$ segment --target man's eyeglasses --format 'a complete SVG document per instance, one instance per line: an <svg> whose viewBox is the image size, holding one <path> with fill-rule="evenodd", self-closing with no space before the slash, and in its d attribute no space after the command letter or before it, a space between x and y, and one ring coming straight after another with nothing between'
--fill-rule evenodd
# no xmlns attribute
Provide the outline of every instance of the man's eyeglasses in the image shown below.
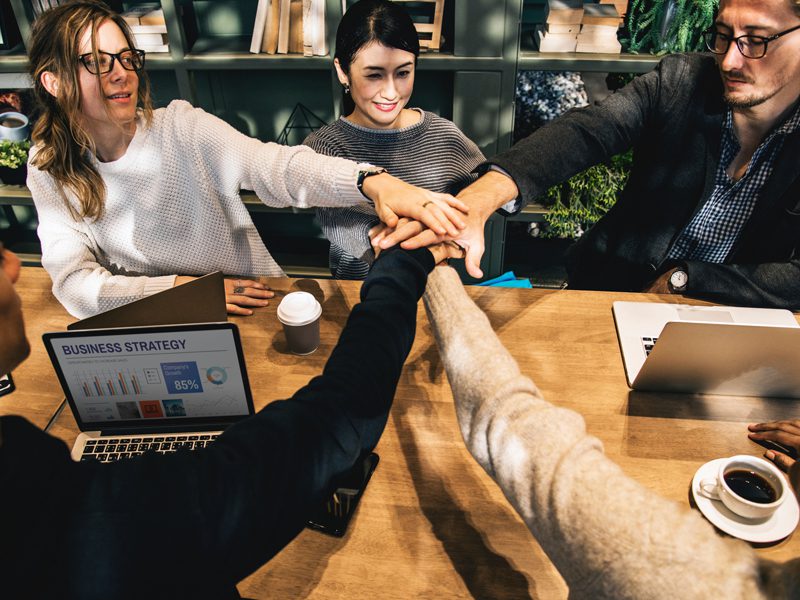
<svg viewBox="0 0 800 600"><path fill-rule="evenodd" d="M117 59L125 70L138 72L144 67L145 59L145 51L136 49L128 49L116 54L114 54L102 51L98 51L96 56L92 53L81 54L78 59L90 73L95 75L108 73L113 69L115 61Z"/></svg>
<svg viewBox="0 0 800 600"><path fill-rule="evenodd" d="M723 33L719 32L715 29L710 29L703 34L708 50L715 54L726 54L729 48L731 42L735 42L738 49L743 56L750 59L759 59L764 57L767 51L768 43L796 30L800 29L800 24L794 27L770 36L742 35L734 38Z"/></svg>

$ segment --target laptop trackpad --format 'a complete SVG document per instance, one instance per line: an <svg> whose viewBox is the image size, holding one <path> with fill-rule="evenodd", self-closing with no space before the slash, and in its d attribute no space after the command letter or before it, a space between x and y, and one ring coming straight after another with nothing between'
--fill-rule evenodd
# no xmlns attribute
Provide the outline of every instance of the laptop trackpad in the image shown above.
<svg viewBox="0 0 800 600"><path fill-rule="evenodd" d="M676 310L681 321L692 321L722 323L733 323L735 322L731 313L723 310L702 310L687 308L680 308Z"/></svg>

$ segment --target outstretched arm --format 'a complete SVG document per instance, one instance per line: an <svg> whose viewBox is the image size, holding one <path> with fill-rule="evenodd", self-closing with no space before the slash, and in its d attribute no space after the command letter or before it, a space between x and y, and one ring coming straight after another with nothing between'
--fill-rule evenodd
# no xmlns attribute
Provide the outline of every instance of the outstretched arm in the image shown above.
<svg viewBox="0 0 800 600"><path fill-rule="evenodd" d="M105 556L114 557L113 547L120 543L158 565L162 559L178 572L185 567L196 575L184 577L186 586L201 586L223 581L232 585L267 561L302 530L311 511L331 492L331 480L351 467L362 453L375 447L383 430L402 368L414 338L418 300L434 262L433 254L425 249L412 252L394 251L377 261L361 290L361 302L355 306L322 374L298 391L291 399L273 402L255 416L230 427L210 448L164 456L147 455L110 465L78 464L74 486L95 491L87 494L72 521L76 529L86 530L87 512L104 532L100 549L96 543L85 550L100 571ZM113 522L117 515L154 531L135 536L142 539L163 536L163 529L182 534L181 551L161 558L155 548L138 548L136 539L116 539L113 528L107 529L105 521ZM155 570L147 576L138 572L136 582L117 581L120 590L127 584L138 590L159 584L164 575ZM172 508L168 526L158 521L166 506Z"/></svg>
<svg viewBox="0 0 800 600"><path fill-rule="evenodd" d="M546 402L532 381L521 374L517 364L495 335L487 318L468 297L454 271L439 268L431 276L424 300L454 395L458 420L468 449L503 491L567 582L574 597L613 598L639 598L689 594L693 597L762 597L771 586L782 586L789 578L773 565L760 563L747 544L717 536L700 515L651 492L627 476L604 455L600 441L586 433L581 415Z"/></svg>

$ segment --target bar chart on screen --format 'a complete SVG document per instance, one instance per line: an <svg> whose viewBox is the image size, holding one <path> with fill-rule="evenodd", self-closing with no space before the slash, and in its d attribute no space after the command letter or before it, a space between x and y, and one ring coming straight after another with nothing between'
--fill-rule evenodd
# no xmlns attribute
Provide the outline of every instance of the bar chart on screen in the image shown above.
<svg viewBox="0 0 800 600"><path fill-rule="evenodd" d="M77 388L86 397L123 396L142 395L141 383L143 376L134 370L126 369L111 370L105 369L97 372L83 371L76 373L74 382Z"/></svg>

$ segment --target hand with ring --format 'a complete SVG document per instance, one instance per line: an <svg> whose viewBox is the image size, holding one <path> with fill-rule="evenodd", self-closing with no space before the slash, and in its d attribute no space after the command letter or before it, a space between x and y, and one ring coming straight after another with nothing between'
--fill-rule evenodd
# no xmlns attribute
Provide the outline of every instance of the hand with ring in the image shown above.
<svg viewBox="0 0 800 600"><path fill-rule="evenodd" d="M228 279L224 279L226 299L226 306L228 314L247 315L253 315L253 308L263 307L268 305L268 299L273 297L274 293L266 286L259 282L248 279Z"/></svg>
<svg viewBox="0 0 800 600"><path fill-rule="evenodd" d="M374 201L377 217L389 227L396 228L400 218L405 217L418 221L438 234L456 238L466 225L466 217L469 211L467 204L449 194L433 192L409 184L386 173L364 179L363 191L366 196Z"/></svg>

